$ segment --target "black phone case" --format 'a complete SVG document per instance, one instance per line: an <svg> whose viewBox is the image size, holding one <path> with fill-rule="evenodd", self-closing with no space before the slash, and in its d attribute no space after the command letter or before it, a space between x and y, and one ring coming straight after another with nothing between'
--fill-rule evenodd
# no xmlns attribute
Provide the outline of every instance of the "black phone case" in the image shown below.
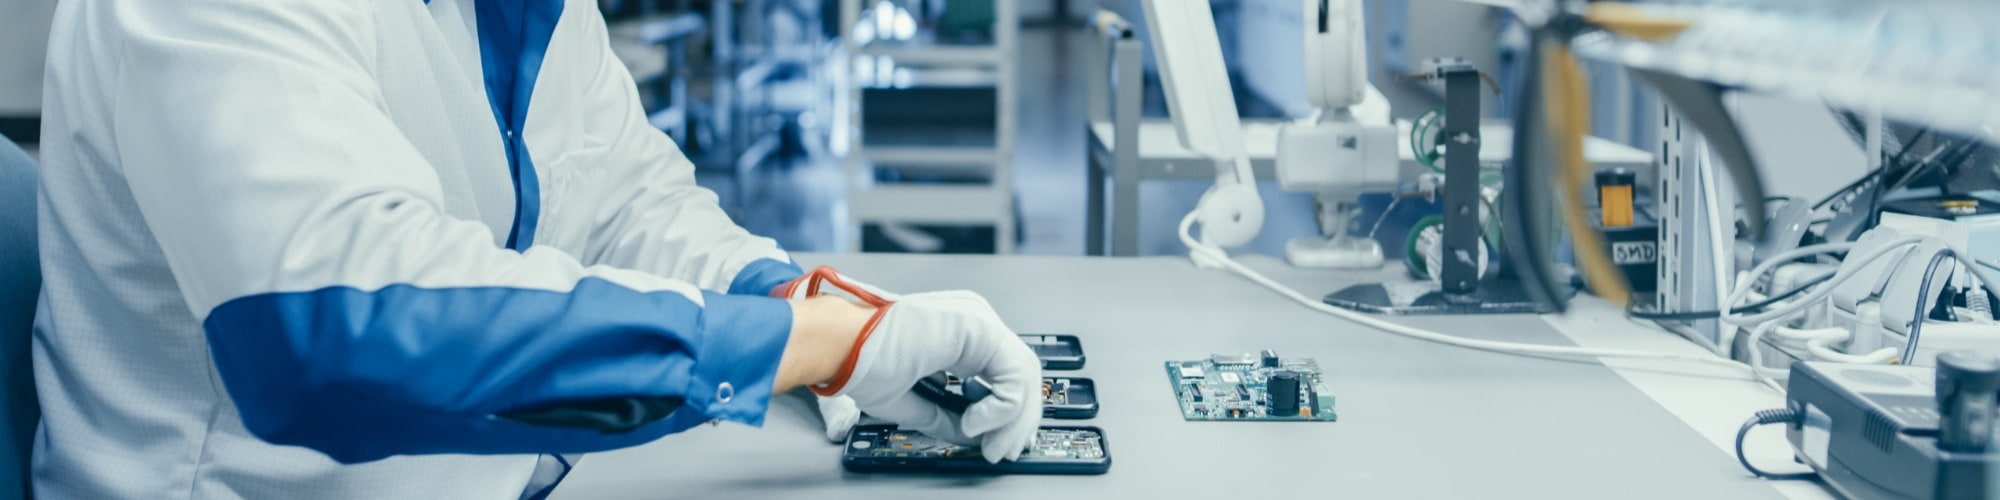
<svg viewBox="0 0 2000 500"><path fill-rule="evenodd" d="M977 379L959 382L960 391L968 394L952 391L943 374L937 374L919 381L913 388L913 392L927 400L954 413L963 414L970 405L985 397L991 391ZM1069 381L1069 399L1067 404L1046 404L1043 408L1043 417L1057 419L1090 419L1095 417L1099 408L1093 379L1079 377L1044 377L1045 383L1061 379Z"/></svg>
<svg viewBox="0 0 2000 500"><path fill-rule="evenodd" d="M893 430L896 425L858 425L850 431L848 442L843 445L842 465L848 471L860 473L940 473L963 474L1026 474L1049 475L1094 475L1106 473L1111 464L1111 454L1108 437L1101 429L1093 426L1042 426L1041 429L1086 429L1099 433L1104 454L1103 458L1091 460L1050 460L987 462L982 459L967 459L963 460L920 457L869 457L852 454L852 442L856 434L865 430L882 431Z"/></svg>
<svg viewBox="0 0 2000 500"><path fill-rule="evenodd" d="M1068 404L1060 405L1045 405L1043 413L1045 418L1062 419L1090 419L1095 417L1098 412L1099 406L1096 395L1094 381L1088 378L1076 377L1044 377L1049 380L1060 379L1068 379L1070 384L1070 395Z"/></svg>
<svg viewBox="0 0 2000 500"><path fill-rule="evenodd" d="M1084 367L1086 359L1080 340L1076 335L1060 334L1021 334L1021 338L1031 346L1041 360L1043 369L1048 370L1077 370Z"/></svg>

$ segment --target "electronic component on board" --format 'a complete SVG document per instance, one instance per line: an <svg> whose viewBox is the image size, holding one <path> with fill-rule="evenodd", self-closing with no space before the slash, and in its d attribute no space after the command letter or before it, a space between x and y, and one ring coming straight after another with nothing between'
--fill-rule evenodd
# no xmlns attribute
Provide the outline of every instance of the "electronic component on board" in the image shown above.
<svg viewBox="0 0 2000 500"><path fill-rule="evenodd" d="M1314 360L1306 358L1283 358L1273 351L1267 350L1260 353L1236 355L1218 354L1199 360L1165 362L1166 370L1185 419L1199 421L1237 420L1243 421L1336 421L1335 398L1325 385L1319 368Z"/></svg>
<svg viewBox="0 0 2000 500"><path fill-rule="evenodd" d="M1276 416L1300 414L1300 401L1301 391L1299 387L1299 377L1294 373L1283 369L1272 374L1266 383L1269 400L1270 414Z"/></svg>

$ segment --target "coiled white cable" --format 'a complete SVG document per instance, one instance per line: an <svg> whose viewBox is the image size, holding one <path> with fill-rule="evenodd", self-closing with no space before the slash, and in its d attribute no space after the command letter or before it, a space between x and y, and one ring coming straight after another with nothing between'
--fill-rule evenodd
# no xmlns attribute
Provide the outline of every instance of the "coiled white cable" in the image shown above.
<svg viewBox="0 0 2000 500"><path fill-rule="evenodd" d="M1810 329L1799 329L1778 325L1771 329L1772 333L1781 338L1804 341L1807 351L1822 360L1854 364L1881 364L1897 358L1899 350L1893 347L1884 347L1868 353L1857 355L1839 351L1832 348L1833 344L1847 341L1853 335L1848 329L1837 327Z"/></svg>
<svg viewBox="0 0 2000 500"><path fill-rule="evenodd" d="M1806 340L1809 354L1824 357L1830 354L1857 359L1871 359L1884 354L1880 350L1857 357L1832 350L1829 341L1819 340L1833 336L1831 330L1837 330L1842 341L1850 335L1845 329L1798 330L1782 326L1791 317L1821 301L1840 284L1855 274L1836 271L1832 277L1798 299L1774 305L1759 313L1745 314L1725 314L1720 317L1725 324L1750 325L1750 333L1745 343L1746 355L1755 377L1768 386L1778 386L1775 377L1787 376L1789 371L1763 367L1762 336L1776 329L1781 337ZM1760 276L1779 265L1804 257L1852 249L1854 243L1829 243L1802 247L1773 256L1742 276L1720 309L1729 310L1751 293L1750 289ZM1910 237L1892 241L1864 255L1847 257L1862 259L1856 269L1904 247L1922 241L1921 237ZM1818 350L1813 349L1817 340Z"/></svg>
<svg viewBox="0 0 2000 500"><path fill-rule="evenodd" d="M1800 298L1774 305L1761 312L1745 314L1723 314L1720 319L1726 323L1740 325L1760 323L1793 314L1823 300L1841 283L1854 277L1856 273L1837 272L1832 278L1820 284ZM1854 243L1828 243L1803 247L1779 254L1754 267L1747 275L1738 279L1736 286L1720 308L1725 311L1737 306L1750 291L1758 277L1775 267L1803 257L1852 249ZM1917 244L1925 238L1913 236L1894 240L1861 256L1848 256L1849 260L1860 259L1858 266L1864 266L1906 246Z"/></svg>
<svg viewBox="0 0 2000 500"><path fill-rule="evenodd" d="M1783 388L1767 377L1761 377L1750 365L1715 356L1632 350L1606 349L1496 341L1463 337L1404 325L1328 305L1281 284L1233 260L1223 249L1203 244L1193 237L1191 229L1195 221L1195 213L1190 213L1180 221L1179 238L1190 250L1190 258L1200 267L1225 269L1311 309L1386 332L1461 347L1505 353L1555 355L1607 358L1664 359L1727 366L1745 371L1761 382L1782 394Z"/></svg>
<svg viewBox="0 0 2000 500"><path fill-rule="evenodd" d="M1752 327L1746 341L1746 352L1753 376L1768 386L1779 386L1774 377L1788 376L1788 370L1764 367L1761 346L1761 338L1775 326L1775 322L1759 323Z"/></svg>
<svg viewBox="0 0 2000 500"><path fill-rule="evenodd" d="M1771 329L1771 332L1779 337L1793 340L1808 341L1821 338L1834 337L1846 337L1850 333L1844 328L1836 327L1809 329L1801 329L1778 325Z"/></svg>
<svg viewBox="0 0 2000 500"><path fill-rule="evenodd" d="M1837 286L1855 274L1837 272L1832 278L1816 286L1814 290L1799 299L1773 306L1760 313L1722 316L1723 322L1740 325L1751 325L1747 356L1760 379L1783 371L1762 367L1761 336L1774 331L1781 337L1806 341L1807 352L1820 359L1842 363L1879 364L1898 359L1896 348L1886 347L1862 354L1849 354L1832 348L1832 344L1848 340L1853 333L1843 328L1812 329L1802 330L1782 326L1795 315L1825 299ZM1732 307L1745 297L1759 276L1775 267L1802 257L1852 248L1853 243L1831 243L1803 247L1774 256L1754 268L1742 278L1724 303L1724 309ZM1866 254L1848 256L1848 260L1860 259L1854 269L1864 268L1873 261L1898 251L1903 247L1920 243L1930 238L1923 236L1912 236L1891 241ZM1988 272L1974 264L1968 264L1975 281L1974 291L1981 295L1992 292Z"/></svg>
<svg viewBox="0 0 2000 500"><path fill-rule="evenodd" d="M1809 353L1823 360L1841 363L1860 364L1883 364L1898 358L1901 349L1893 347L1884 347L1868 353L1855 355L1832 349L1831 344L1847 340L1849 336L1843 329L1843 334L1837 337L1824 337L1807 340L1806 346Z"/></svg>

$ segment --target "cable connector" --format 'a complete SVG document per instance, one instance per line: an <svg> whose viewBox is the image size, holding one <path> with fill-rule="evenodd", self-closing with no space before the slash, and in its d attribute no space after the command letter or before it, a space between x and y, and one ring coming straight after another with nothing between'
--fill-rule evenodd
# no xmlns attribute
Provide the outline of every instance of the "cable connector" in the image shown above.
<svg viewBox="0 0 2000 500"><path fill-rule="evenodd" d="M1795 423L1801 416L1800 412L1789 408L1780 408L1756 411L1743 425L1735 437L1735 453L1741 465L1756 477L1774 480L1796 480L1813 479L1817 477L1817 473L1771 473L1763 471L1750 463L1743 450L1745 439L1749 431L1757 426L1781 423L1788 424Z"/></svg>

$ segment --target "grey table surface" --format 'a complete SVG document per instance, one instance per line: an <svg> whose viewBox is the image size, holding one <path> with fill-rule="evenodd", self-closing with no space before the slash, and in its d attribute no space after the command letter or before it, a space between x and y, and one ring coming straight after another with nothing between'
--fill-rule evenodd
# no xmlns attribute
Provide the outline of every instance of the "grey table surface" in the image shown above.
<svg viewBox="0 0 2000 500"><path fill-rule="evenodd" d="M1081 336L1088 358L1085 369L1060 374L1095 378L1103 408L1095 420L1051 421L1103 427L1114 464L1106 475L965 477L847 473L839 466L840 447L823 440L815 406L800 393L777 396L762 429L732 424L699 428L641 446L586 456L553 495L556 499L651 498L1115 498L1779 498L1778 491L1742 472L1730 457L1607 368L1595 363L1544 359L1463 349L1386 334L1312 312L1229 274L1193 268L1185 259L994 256L799 255L801 265L827 264L886 289L904 292L962 288L983 292L1014 329L1026 333L1072 332ZM1162 362L1265 349L1317 359L1337 400L1338 423L1183 422L1167 382ZM1480 338L1570 345L1538 316L1408 317L1406 323ZM1247 263L1298 289L1317 294L1382 275L1296 270L1272 259L1252 258Z"/></svg>

